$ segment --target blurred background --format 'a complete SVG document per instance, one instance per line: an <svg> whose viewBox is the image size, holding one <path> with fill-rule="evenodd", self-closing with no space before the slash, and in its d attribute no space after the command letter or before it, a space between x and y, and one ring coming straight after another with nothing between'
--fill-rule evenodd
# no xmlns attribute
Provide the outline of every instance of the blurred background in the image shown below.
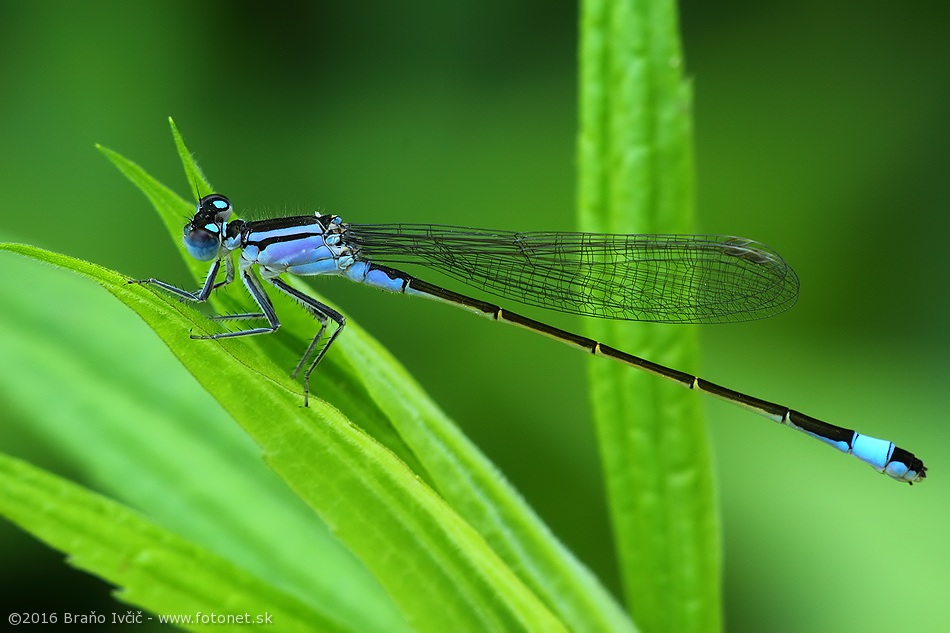
<svg viewBox="0 0 950 633"><path fill-rule="evenodd" d="M702 374L709 379L900 444L927 460L932 480L910 490L810 440L728 405L706 400L722 505L726 629L733 631L933 630L946 621L950 572L947 405L948 350L946 257L950 88L947 3L687 2L680 4L687 68L695 87L699 230L752 237L778 249L801 275L802 295L794 310L766 322L702 327ZM272 2L35 2L0 1L0 238L33 244L93 261L133 277L153 276L188 285L184 268L146 200L92 146L98 142L130 157L187 198L192 195L174 151L165 118L173 116L211 181L240 208L297 214L323 208L357 222L430 222L522 230L571 230L574 219L577 5L546 0L372 3ZM514 328L501 327L444 306L403 300L334 280L313 283L386 344L525 496L558 535L615 593L619 593L593 432L588 419L583 354ZM0 526L0 563L11 609L90 609L110 604L107 585L63 565L62 558L5 523ZM0 424L0 449L83 481L25 430L22 419ZM63 604L29 602L53 583L62 584ZM0 417L10 410L0 387Z"/></svg>

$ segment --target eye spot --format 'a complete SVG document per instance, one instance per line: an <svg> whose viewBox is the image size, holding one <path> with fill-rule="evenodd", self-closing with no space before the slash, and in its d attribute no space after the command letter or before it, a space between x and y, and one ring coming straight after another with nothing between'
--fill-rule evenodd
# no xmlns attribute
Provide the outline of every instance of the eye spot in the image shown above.
<svg viewBox="0 0 950 633"><path fill-rule="evenodd" d="M225 216L231 213L232 207L228 198L220 194L212 194L200 198L198 205L198 212L208 212L217 216Z"/></svg>

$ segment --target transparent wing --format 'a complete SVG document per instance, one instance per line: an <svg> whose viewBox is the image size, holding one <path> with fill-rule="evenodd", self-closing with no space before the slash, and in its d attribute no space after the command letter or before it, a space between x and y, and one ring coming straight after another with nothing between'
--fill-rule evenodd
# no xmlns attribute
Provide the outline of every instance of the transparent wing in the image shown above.
<svg viewBox="0 0 950 633"><path fill-rule="evenodd" d="M465 284L494 295L526 304L568 313L612 319L680 323L715 323L751 320L776 315L793 305L798 296L798 278L777 252L760 243L741 238L710 235L623 235L576 233L491 231L451 226L400 224L370 225L349 224L343 240L357 250L362 260L395 267L416 264L435 269Z"/></svg>

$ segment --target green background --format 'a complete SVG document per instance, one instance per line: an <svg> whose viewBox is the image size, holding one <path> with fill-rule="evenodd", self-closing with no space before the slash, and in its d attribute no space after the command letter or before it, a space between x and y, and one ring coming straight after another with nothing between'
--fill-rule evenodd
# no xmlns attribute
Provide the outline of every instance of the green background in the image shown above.
<svg viewBox="0 0 950 633"><path fill-rule="evenodd" d="M801 300L792 311L768 321L701 328L704 377L900 444L926 459L932 478L919 487L900 486L837 453L734 407L707 400L723 513L727 630L736 631L934 630L946 621L950 573L947 404L946 246L950 86L947 28L950 14L944 3L715 3L681 4L686 62L695 90L699 229L744 236L775 246L794 266L802 279ZM430 222L522 230L573 228L577 8L573 3L529 2L402 2L340 7L336 3L0 2L0 237L50 248L122 271L187 284L186 273L147 202L92 147L97 141L122 153L189 197L164 119L173 115L211 181L240 208L295 214L323 208L357 222ZM319 278L313 283L386 344L524 494L560 537L616 592L617 586L594 440L586 411L584 356L564 346L445 307ZM0 527L6 610L110 610L106 585L64 567L62 558L5 524ZM0 449L83 480L51 447L32 440L28 420L11 410L0 386ZM7 275L2 288L30 286L31 279ZM46 594L52 582L61 582L62 599Z"/></svg>

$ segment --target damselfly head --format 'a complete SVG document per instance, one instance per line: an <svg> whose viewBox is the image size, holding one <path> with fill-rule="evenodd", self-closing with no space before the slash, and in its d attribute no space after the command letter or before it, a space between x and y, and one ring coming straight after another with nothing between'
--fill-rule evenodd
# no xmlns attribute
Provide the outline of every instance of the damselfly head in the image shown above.
<svg viewBox="0 0 950 633"><path fill-rule="evenodd" d="M190 255L200 261L209 261L218 256L227 221L232 212L231 202L224 196L219 194L212 194L200 198L196 208L196 213L192 220L184 226L183 237L184 243Z"/></svg>
<svg viewBox="0 0 950 633"><path fill-rule="evenodd" d="M232 207L228 198L223 195L214 193L200 198L196 210L196 220L198 216L207 217L213 217L217 220L222 221L226 221L230 216L232 212Z"/></svg>

